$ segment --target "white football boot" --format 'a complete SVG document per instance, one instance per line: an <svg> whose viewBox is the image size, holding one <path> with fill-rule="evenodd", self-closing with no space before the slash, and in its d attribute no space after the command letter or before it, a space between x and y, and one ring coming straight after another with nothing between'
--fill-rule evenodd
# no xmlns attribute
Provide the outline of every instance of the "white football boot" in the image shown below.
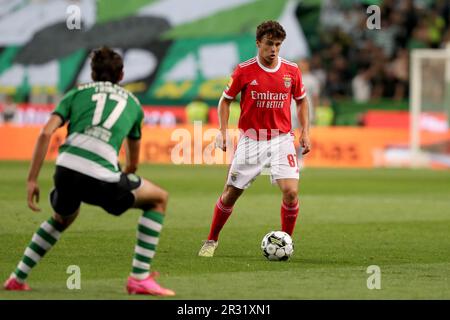
<svg viewBox="0 0 450 320"><path fill-rule="evenodd" d="M218 246L218 241L210 240L206 240L200 250L198 255L202 257L213 257L215 251Z"/></svg>

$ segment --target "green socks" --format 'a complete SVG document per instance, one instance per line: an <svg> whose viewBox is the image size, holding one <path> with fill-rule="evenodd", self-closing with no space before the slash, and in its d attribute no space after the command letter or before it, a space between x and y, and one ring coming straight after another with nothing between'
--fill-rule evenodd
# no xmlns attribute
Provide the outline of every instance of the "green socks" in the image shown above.
<svg viewBox="0 0 450 320"><path fill-rule="evenodd" d="M156 248L159 241L159 238L162 227L164 216L162 213L154 211L144 211L143 215L140 217L138 226L137 237L137 243L135 247L135 253L132 265L133 266L131 276L137 279L143 280L149 276L150 266L152 260L155 254Z"/></svg>
<svg viewBox="0 0 450 320"><path fill-rule="evenodd" d="M37 231L33 236L31 242L26 249L23 258L19 263L14 273L19 282L24 282L31 270L40 260L53 246L58 240L63 230L62 226L52 217L42 223Z"/></svg>

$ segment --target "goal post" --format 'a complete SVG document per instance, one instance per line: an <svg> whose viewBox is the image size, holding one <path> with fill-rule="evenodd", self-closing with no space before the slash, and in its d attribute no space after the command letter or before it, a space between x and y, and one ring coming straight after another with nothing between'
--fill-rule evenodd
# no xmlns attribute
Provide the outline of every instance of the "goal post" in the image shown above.
<svg viewBox="0 0 450 320"><path fill-rule="evenodd" d="M429 166L430 160L430 152L424 150L422 143L422 137L425 131L441 133L449 130L450 124L450 43L443 49L413 49L411 53L410 72L410 99L409 103L410 113L410 143L411 167L420 167ZM434 123L432 117L425 118L428 115L436 116Z"/></svg>

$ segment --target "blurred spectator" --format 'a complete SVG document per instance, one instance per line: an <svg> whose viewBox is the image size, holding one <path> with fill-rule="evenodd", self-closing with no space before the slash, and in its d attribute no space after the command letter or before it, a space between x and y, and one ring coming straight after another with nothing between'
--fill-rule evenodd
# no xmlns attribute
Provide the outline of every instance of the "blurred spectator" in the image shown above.
<svg viewBox="0 0 450 320"><path fill-rule="evenodd" d="M4 105L3 106L3 110L2 115L4 124L5 123L11 123L15 121L17 113L17 106L12 97L10 96L6 96Z"/></svg>
<svg viewBox="0 0 450 320"><path fill-rule="evenodd" d="M401 17L398 13L392 12L388 19L381 19L381 29L376 31L372 33L374 38L373 38L375 43L378 47L382 48L386 57L391 58L396 48L396 40L400 37L402 32L401 30L401 26L394 23L400 21Z"/></svg>
<svg viewBox="0 0 450 320"><path fill-rule="evenodd" d="M439 46L441 40L444 32L445 30L445 21L443 17L439 15L439 13L435 10L431 10L431 11L427 13L426 17L428 29L428 33L431 47L435 48Z"/></svg>
<svg viewBox="0 0 450 320"><path fill-rule="evenodd" d="M383 70L383 87L382 96L386 98L399 100L397 99L399 99L397 91L397 86L398 82L392 69L387 66L385 66Z"/></svg>
<svg viewBox="0 0 450 320"><path fill-rule="evenodd" d="M398 51L396 56L394 60L388 65L388 68L391 69L396 80L396 86L394 100L400 100L403 98L408 96L409 72L409 54L407 50L403 48Z"/></svg>
<svg viewBox="0 0 450 320"><path fill-rule="evenodd" d="M314 54L311 58L310 65L311 73L319 80L320 86L321 93L324 89L326 82L326 72L323 67L322 64L321 56L318 54Z"/></svg>
<svg viewBox="0 0 450 320"><path fill-rule="evenodd" d="M319 99L321 91L319 79L312 73L310 71L310 64L308 60L302 60L297 62L302 74L302 80L306 90L307 98L309 106L310 121L312 124L315 123L315 108L320 104ZM295 110L296 110L296 104L293 102L294 108L291 113L294 119L292 119L294 123L298 121Z"/></svg>
<svg viewBox="0 0 450 320"><path fill-rule="evenodd" d="M366 40L370 39L371 30L367 28L367 17L365 14L366 10L362 7L360 7L357 9L360 14L358 23L355 25L354 29L350 32L350 36L352 39L352 44L355 50L356 49L360 49L362 45L366 42Z"/></svg>
<svg viewBox="0 0 450 320"><path fill-rule="evenodd" d="M446 48L448 44L449 46L450 44L450 28L448 28L446 32L443 36L442 41L440 47L441 48Z"/></svg>
<svg viewBox="0 0 450 320"><path fill-rule="evenodd" d="M322 3L320 15L320 21L321 25L328 29L339 27L341 25L345 24L345 20L343 12L339 10L340 6L338 0L323 0Z"/></svg>
<svg viewBox="0 0 450 320"><path fill-rule="evenodd" d="M329 126L333 124L334 118L334 112L331 106L331 102L328 99L325 98L321 99L321 104L316 107L315 109L316 113L315 120L315 125L318 126Z"/></svg>
<svg viewBox="0 0 450 320"><path fill-rule="evenodd" d="M425 48L429 47L431 41L430 40L428 30L427 22L422 18L423 19L420 19L418 24L413 30L411 38L409 40L408 45L408 49Z"/></svg>
<svg viewBox="0 0 450 320"><path fill-rule="evenodd" d="M446 27L449 27L450 23L450 2L447 0L437 0L434 6L434 7L437 12L439 16L443 17L445 24Z"/></svg>
<svg viewBox="0 0 450 320"><path fill-rule="evenodd" d="M352 9L345 12L344 15L345 23L341 25L341 30L345 33L351 36L352 36L353 32L358 29L361 24L361 21L366 21L365 11L362 6L359 5L355 3Z"/></svg>
<svg viewBox="0 0 450 320"><path fill-rule="evenodd" d="M380 99L382 98L385 91L384 86L385 88L385 82L384 63L382 60L378 60L372 64L370 68L372 77L371 78L372 90L371 99L376 100Z"/></svg>
<svg viewBox="0 0 450 320"><path fill-rule="evenodd" d="M340 74L336 70L332 70L328 73L327 78L326 88L325 91L327 96L333 99L338 100L342 99L348 96L349 96L348 91L349 91L346 83L342 78Z"/></svg>
<svg viewBox="0 0 450 320"><path fill-rule="evenodd" d="M371 92L372 90L370 80L371 78L370 69L366 68L359 68L357 75L353 78L352 83L352 89L353 99L357 102L366 102L370 100L371 96Z"/></svg>
<svg viewBox="0 0 450 320"><path fill-rule="evenodd" d="M390 68L392 68L397 79L401 81L407 82L409 78L409 54L407 50L403 48L398 51L396 56L395 58L390 65Z"/></svg>
<svg viewBox="0 0 450 320"><path fill-rule="evenodd" d="M208 104L201 99L200 97L196 97L193 101L186 105L186 111L187 119L189 123L193 123L195 121L200 121L205 124L208 122L208 118L209 108Z"/></svg>
<svg viewBox="0 0 450 320"><path fill-rule="evenodd" d="M407 38L410 38L414 29L417 24L418 20L418 11L416 7L415 8L414 0L403 0L405 1L401 1L400 8L399 8L401 13L405 18L404 22L404 26Z"/></svg>

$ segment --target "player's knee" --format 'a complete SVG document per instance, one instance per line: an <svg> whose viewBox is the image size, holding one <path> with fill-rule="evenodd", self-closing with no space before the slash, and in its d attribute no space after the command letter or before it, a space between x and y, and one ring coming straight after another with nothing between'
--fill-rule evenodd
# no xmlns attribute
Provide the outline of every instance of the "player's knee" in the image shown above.
<svg viewBox="0 0 450 320"><path fill-rule="evenodd" d="M77 213L71 216L65 217L55 213L53 216L54 219L59 225L63 230L67 229L73 222L74 221L77 214Z"/></svg>
<svg viewBox="0 0 450 320"><path fill-rule="evenodd" d="M162 189L161 192L160 198L160 202L165 205L167 205L169 198L169 194L166 190Z"/></svg>
<svg viewBox="0 0 450 320"><path fill-rule="evenodd" d="M169 193L166 191L162 189L161 189L158 194L158 199L151 204L153 206L153 210L157 211L163 214L165 214L168 201L169 197Z"/></svg>
<svg viewBox="0 0 450 320"><path fill-rule="evenodd" d="M239 197L241 193L237 192L232 189L226 189L222 194L221 199L223 204L227 206L233 206Z"/></svg>
<svg viewBox="0 0 450 320"><path fill-rule="evenodd" d="M297 202L298 197L297 190L293 189L290 189L283 192L283 199L286 203L291 204Z"/></svg>
<svg viewBox="0 0 450 320"><path fill-rule="evenodd" d="M233 206L236 200L231 198L228 194L224 193L223 193L221 197L221 200L224 205L229 206Z"/></svg>

